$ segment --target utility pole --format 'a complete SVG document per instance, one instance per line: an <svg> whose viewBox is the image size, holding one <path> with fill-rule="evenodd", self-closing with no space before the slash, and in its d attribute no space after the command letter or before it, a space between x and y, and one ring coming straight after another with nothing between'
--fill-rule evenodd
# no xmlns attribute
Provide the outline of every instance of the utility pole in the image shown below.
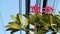
<svg viewBox="0 0 60 34"><path fill-rule="evenodd" d="M43 12L43 8L45 8L47 5L47 0L43 0L43 5L42 10L43 14L42 12L42 15L46 13Z"/></svg>
<svg viewBox="0 0 60 34"><path fill-rule="evenodd" d="M19 13L22 14L22 0L19 0Z"/></svg>
<svg viewBox="0 0 60 34"><path fill-rule="evenodd" d="M26 13L29 17L30 9L30 0L26 0ZM30 30L26 31L26 34L30 34L29 31ZM29 23L27 27L26 29L29 29Z"/></svg>
<svg viewBox="0 0 60 34"><path fill-rule="evenodd" d="M45 8L47 4L47 0L43 0L43 8Z"/></svg>
<svg viewBox="0 0 60 34"><path fill-rule="evenodd" d="M22 14L22 0L19 0L19 13ZM20 34L22 34L22 31L20 29Z"/></svg>

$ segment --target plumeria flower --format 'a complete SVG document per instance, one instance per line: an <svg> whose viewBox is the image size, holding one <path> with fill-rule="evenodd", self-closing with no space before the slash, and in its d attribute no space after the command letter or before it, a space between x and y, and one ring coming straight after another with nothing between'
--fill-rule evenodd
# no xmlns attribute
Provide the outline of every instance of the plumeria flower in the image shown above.
<svg viewBox="0 0 60 34"><path fill-rule="evenodd" d="M51 7L49 6L48 6L44 9L51 11L55 10Z"/></svg>
<svg viewBox="0 0 60 34"><path fill-rule="evenodd" d="M42 9L44 10L43 11L42 10L43 14L45 13L50 14L52 14L54 10L52 7L48 6Z"/></svg>
<svg viewBox="0 0 60 34"><path fill-rule="evenodd" d="M40 14L40 7L39 6L35 4L34 6L31 6L31 10L33 11L30 11L36 14Z"/></svg>

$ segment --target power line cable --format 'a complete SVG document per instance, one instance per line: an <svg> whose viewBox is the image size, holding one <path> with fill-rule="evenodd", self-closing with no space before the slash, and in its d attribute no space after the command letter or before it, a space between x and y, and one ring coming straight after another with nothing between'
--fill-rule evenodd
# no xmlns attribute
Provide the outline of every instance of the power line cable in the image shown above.
<svg viewBox="0 0 60 34"><path fill-rule="evenodd" d="M54 15L56 11L58 0L57 1L55 0L54 0L53 7L55 6ZM56 3L56 4L55 5L55 3Z"/></svg>
<svg viewBox="0 0 60 34"><path fill-rule="evenodd" d="M5 26L4 25L3 20L0 12L0 16L2 25L4 32L4 34L6 34Z"/></svg>
<svg viewBox="0 0 60 34"><path fill-rule="evenodd" d="M54 0L53 4L53 8L55 5L55 0Z"/></svg>

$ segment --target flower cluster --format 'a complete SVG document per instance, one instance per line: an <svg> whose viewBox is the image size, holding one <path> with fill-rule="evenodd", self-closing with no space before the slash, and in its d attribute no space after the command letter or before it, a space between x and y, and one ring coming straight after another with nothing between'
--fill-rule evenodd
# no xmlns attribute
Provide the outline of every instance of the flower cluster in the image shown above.
<svg viewBox="0 0 60 34"><path fill-rule="evenodd" d="M48 6L44 8L43 7L42 13L45 14L52 14L54 10L52 7Z"/></svg>
<svg viewBox="0 0 60 34"><path fill-rule="evenodd" d="M36 14L40 14L40 7L39 6L35 4L34 6L31 6L31 10L33 11L30 12L34 12Z"/></svg>
<svg viewBox="0 0 60 34"><path fill-rule="evenodd" d="M42 9L42 14L52 14L54 10L52 7L48 6L46 6L46 7ZM40 10L40 6L39 6L35 4L34 6L31 6L31 10L33 11L30 11L36 14L40 14L41 13Z"/></svg>

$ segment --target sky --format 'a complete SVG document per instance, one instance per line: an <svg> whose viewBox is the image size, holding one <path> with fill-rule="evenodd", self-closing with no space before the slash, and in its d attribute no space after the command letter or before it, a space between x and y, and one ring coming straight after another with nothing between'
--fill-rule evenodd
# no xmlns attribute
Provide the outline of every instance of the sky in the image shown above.
<svg viewBox="0 0 60 34"><path fill-rule="evenodd" d="M16 15L17 13L19 13L19 0L0 0L0 34L5 34L6 33L6 34L10 34L10 31L5 31L6 28L5 27L8 24L8 22L12 22L13 20L11 19L11 17L10 17L11 15ZM57 5L57 7L55 8L56 10L55 10L55 14L58 14L58 11L60 11L60 0L58 0L58 2L56 0L57 4L55 4L55 7ZM25 2L24 2L25 0L22 0L22 14L24 14L25 13L25 8L24 7L25 7ZM53 5L53 1L50 0L48 1L47 6L52 6ZM31 0L32 2L31 2L31 6L33 6L36 3L35 0L34 1L33 0ZM19 34L19 31L14 34ZM22 34L26 33L23 31L23 33ZM1 18L2 18L2 21L1 21ZM2 23L2 22L4 22ZM21 4L20 4L21 5ZM5 28L5 29L4 29Z"/></svg>

